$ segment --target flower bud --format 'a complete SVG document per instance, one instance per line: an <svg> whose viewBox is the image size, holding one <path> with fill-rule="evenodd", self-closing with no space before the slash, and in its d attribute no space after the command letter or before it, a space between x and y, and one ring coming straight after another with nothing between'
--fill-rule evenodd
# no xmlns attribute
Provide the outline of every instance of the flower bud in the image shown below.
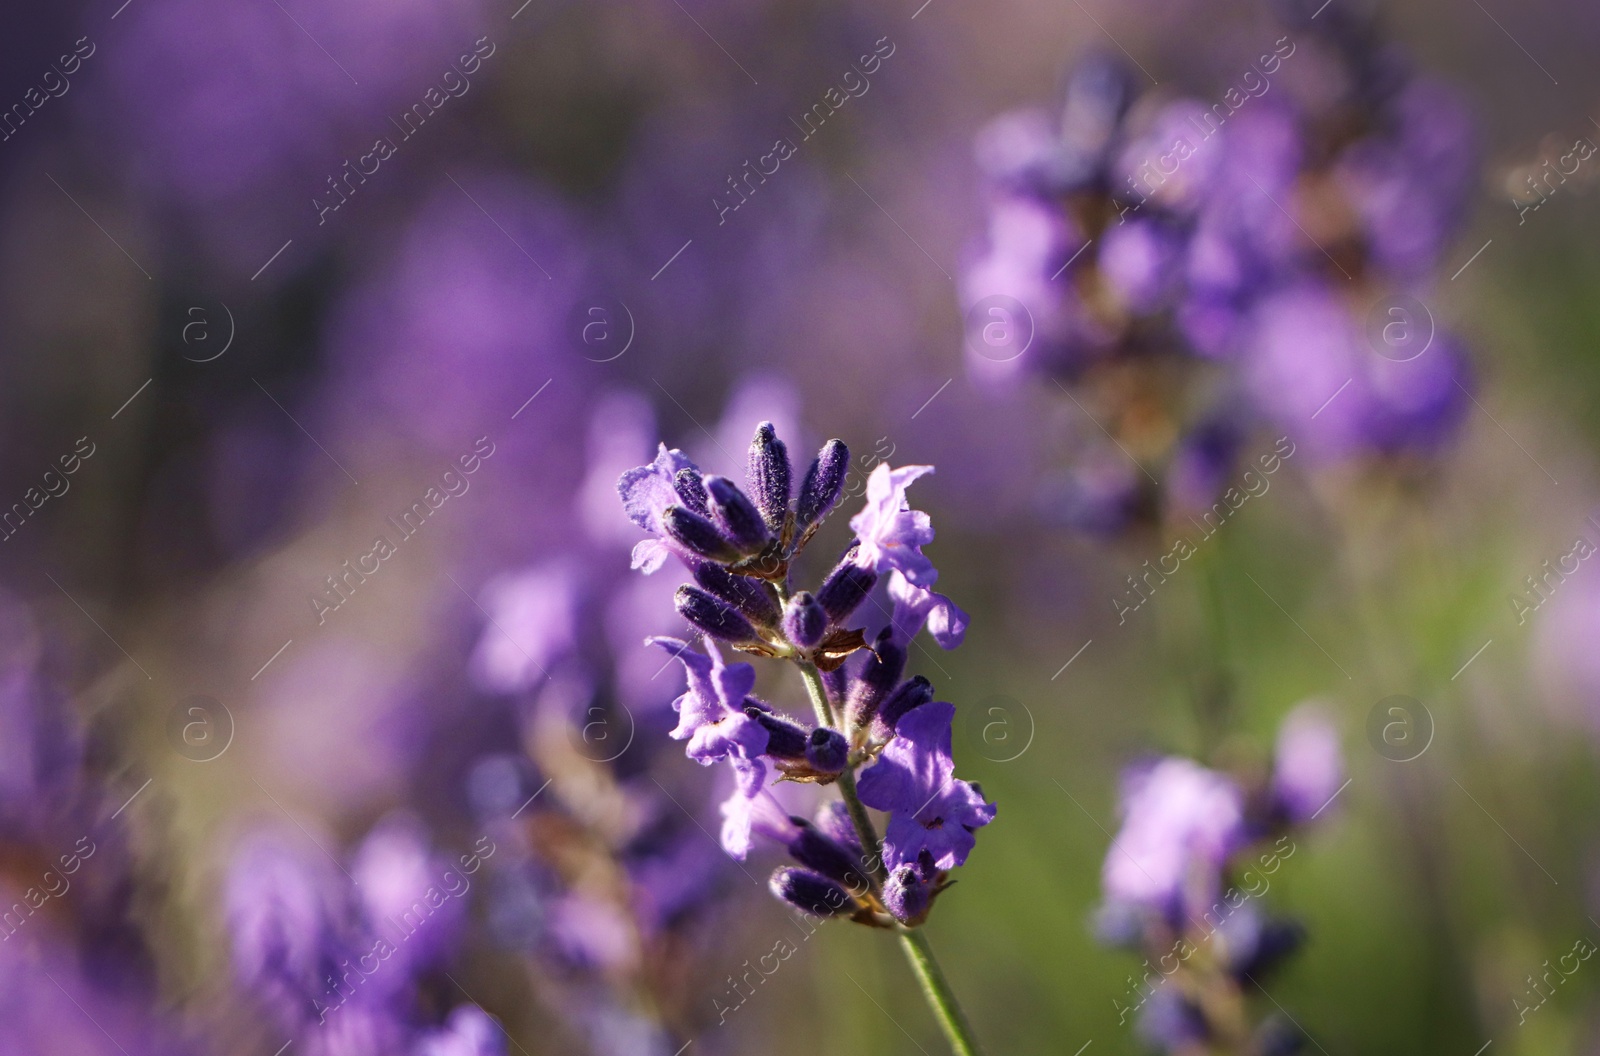
<svg viewBox="0 0 1600 1056"><path fill-rule="evenodd" d="M842 772L848 763L849 745L845 737L839 731L819 726L811 732L805 753L808 764L820 774L837 774Z"/></svg>
<svg viewBox="0 0 1600 1056"><path fill-rule="evenodd" d="M854 547L827 577L817 592L818 601L833 624L842 625L866 599L877 582L878 574L874 570L856 565L852 559Z"/></svg>
<svg viewBox="0 0 1600 1056"><path fill-rule="evenodd" d="M708 500L702 477L698 470L691 467L686 467L675 474L673 481L674 490L686 508L704 517L709 516Z"/></svg>
<svg viewBox="0 0 1600 1056"><path fill-rule="evenodd" d="M783 631L788 640L800 649L812 649L820 643L827 632L829 623L827 614L814 595L803 591L794 595L787 603L783 616Z"/></svg>
<svg viewBox="0 0 1600 1056"><path fill-rule="evenodd" d="M758 427L749 449L747 481L755 497L755 503L768 527L774 532L780 532L787 514L791 491L791 468L785 444L776 437L772 422L763 422Z"/></svg>
<svg viewBox="0 0 1600 1056"><path fill-rule="evenodd" d="M893 641L891 634L892 628L885 628L875 642L862 668L853 680L846 705L846 712L851 729L858 728L873 719L883 701L899 682L905 667L907 656L905 648Z"/></svg>
<svg viewBox="0 0 1600 1056"><path fill-rule="evenodd" d="M759 641L759 636L752 624L727 603L700 589L685 585L678 588L674 600L678 613L697 628L711 637L738 644Z"/></svg>
<svg viewBox="0 0 1600 1056"><path fill-rule="evenodd" d="M682 506L669 506L661 515L663 529L668 536L694 553L714 561L727 562L737 560L740 556L739 552L710 521Z"/></svg>
<svg viewBox="0 0 1600 1056"><path fill-rule="evenodd" d="M841 885L817 873L797 867L779 867L769 879L769 888L774 895L806 913L820 917L849 916L857 909L855 901Z"/></svg>
<svg viewBox="0 0 1600 1056"><path fill-rule="evenodd" d="M853 821L845 804L839 800L831 800L818 810L815 821L816 828L829 838L843 847L858 859L864 855Z"/></svg>
<svg viewBox="0 0 1600 1056"><path fill-rule="evenodd" d="M766 627L776 627L783 618L776 601L762 584L749 577L729 572L723 565L712 563L700 563L692 571L697 584L708 592L731 605L754 623Z"/></svg>
<svg viewBox="0 0 1600 1056"><path fill-rule="evenodd" d="M849 467L849 453L845 444L836 438L825 444L811 465L802 484L796 506L796 528L800 531L825 519L839 500Z"/></svg>
<svg viewBox="0 0 1600 1056"><path fill-rule="evenodd" d="M865 863L861 860L858 844L843 845L802 818L791 817L797 831L788 843L789 854L800 864L853 890L860 891L867 888Z"/></svg>
<svg viewBox="0 0 1600 1056"><path fill-rule="evenodd" d="M927 911L931 900L931 885L919 875L918 870L910 865L902 865L893 871L884 885L883 898L885 906L894 917L904 924L920 920Z"/></svg>
<svg viewBox="0 0 1600 1056"><path fill-rule="evenodd" d="M704 478L713 522L742 554L754 554L764 548L771 539L768 529L755 505L734 483L723 477L713 475Z"/></svg>
<svg viewBox="0 0 1600 1056"><path fill-rule="evenodd" d="M901 717L912 709L933 699L934 689L925 677L918 675L898 687L881 703L872 723L873 735L884 741L892 735Z"/></svg>
<svg viewBox="0 0 1600 1056"><path fill-rule="evenodd" d="M745 714L762 725L770 735L765 754L776 759L797 760L807 757L808 734L805 728L790 720L774 713L764 705L752 698L747 698L744 707Z"/></svg>

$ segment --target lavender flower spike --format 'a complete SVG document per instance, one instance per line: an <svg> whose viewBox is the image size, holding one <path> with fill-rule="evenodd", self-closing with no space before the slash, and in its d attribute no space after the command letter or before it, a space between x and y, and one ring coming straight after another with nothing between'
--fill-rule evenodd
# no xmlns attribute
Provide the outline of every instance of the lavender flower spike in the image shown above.
<svg viewBox="0 0 1600 1056"><path fill-rule="evenodd" d="M880 572L898 570L915 586L929 586L937 579L937 571L930 560L921 553L921 547L932 541L934 534L928 514L910 509L905 496L906 488L915 480L934 471L932 466L909 466L893 470L885 463L880 463L868 478L865 508L848 522L861 543L855 559L859 565Z"/></svg>
<svg viewBox="0 0 1600 1056"><path fill-rule="evenodd" d="M924 677L902 683L911 640L925 628L947 650L961 643L968 616L932 587L939 574L921 548L935 537L928 516L906 504L905 489L932 466L877 467L868 480L865 506L849 523L855 535L821 585L809 591L791 581L800 554L839 499L850 458L844 443L830 440L812 463L796 498L787 450L770 423L762 422L751 445L746 489L716 475L702 475L678 453L662 447L654 463L624 473L619 488L630 517L654 537L636 549L634 566L652 572L670 552L684 560L698 585L681 585L674 594L677 612L705 634L704 656L677 638L648 637L683 662L688 689L672 703L680 718L670 736L688 742L687 755L703 765L724 760L731 790L722 804L721 846L734 859L745 860L759 834L786 848L798 865L778 868L769 885L774 896L805 912L893 931L957 1056L978 1052L969 1026L920 927L975 843L975 832L996 816L977 786L955 778L951 749L954 705L935 701ZM718 644L795 665L816 721L803 723L751 694L756 676L750 664L724 665ZM767 784L774 771L779 780L833 788L842 798L810 825L786 813ZM879 629L869 651L863 628L845 625L886 574L894 607L889 626ZM886 836L880 839L867 805L890 813Z"/></svg>
<svg viewBox="0 0 1600 1056"><path fill-rule="evenodd" d="M895 739L885 748L877 763L863 772L858 785L861 802L892 814L884 840L884 859L890 868L913 863L927 850L937 868L947 870L962 865L975 843L975 830L993 821L996 807L986 802L977 786L955 778L951 747L954 704L932 701L908 711L897 723Z"/></svg>

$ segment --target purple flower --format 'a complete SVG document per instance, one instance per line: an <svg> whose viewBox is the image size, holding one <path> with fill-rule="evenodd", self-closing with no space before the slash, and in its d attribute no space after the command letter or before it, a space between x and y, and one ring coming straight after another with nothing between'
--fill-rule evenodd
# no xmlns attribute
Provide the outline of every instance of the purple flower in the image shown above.
<svg viewBox="0 0 1600 1056"><path fill-rule="evenodd" d="M137 988L98 959L99 951L72 942L35 940L27 951L9 945L0 959L0 1023L5 1024L0 1049L9 1056L68 1053L78 1056L195 1056L201 1050L183 1039L176 1024L169 1029L152 1013L154 987L137 993L118 992Z"/></svg>
<svg viewBox="0 0 1600 1056"><path fill-rule="evenodd" d="M866 489L866 506L849 522L860 543L855 561L861 566L882 573L892 569L900 571L911 584L928 587L937 579L937 571L920 549L935 537L928 515L911 509L905 497L906 488L915 480L934 471L934 467L915 465L893 470L885 463L880 463L869 476Z"/></svg>
<svg viewBox="0 0 1600 1056"><path fill-rule="evenodd" d="M335 919L339 904L338 886L326 868L292 851L284 839L275 834L258 833L248 837L233 858L225 886L225 912L232 940L234 971L243 990L257 995L282 1022L294 1026L314 1017L313 1002L323 997L327 985L323 977L341 953Z"/></svg>
<svg viewBox="0 0 1600 1056"><path fill-rule="evenodd" d="M946 596L913 584L897 569L891 574L888 590L894 606L891 622L894 641L906 646L925 626L940 647L947 650L955 648L963 642L969 617Z"/></svg>
<svg viewBox="0 0 1600 1056"><path fill-rule="evenodd" d="M1353 144L1341 159L1335 173L1360 214L1363 233L1377 261L1390 273L1410 279L1437 265L1439 257L1463 222L1475 174L1476 138L1474 124L1464 105L1452 90L1432 80L1417 77L1386 104L1391 116L1386 134L1370 135Z"/></svg>
<svg viewBox="0 0 1600 1056"><path fill-rule="evenodd" d="M414 1056L506 1056L505 1033L493 1018L475 1005L463 1004L452 1010L444 1026L420 1039L414 1051Z"/></svg>
<svg viewBox="0 0 1600 1056"><path fill-rule="evenodd" d="M1386 451L1434 447L1451 433L1469 403L1464 362L1446 334L1434 335L1432 344L1413 358L1399 361L1381 356L1368 343L1339 297L1324 283L1302 283L1263 298L1252 314L1244 368L1257 404L1312 451L1323 455L1344 456L1368 447Z"/></svg>
<svg viewBox="0 0 1600 1056"><path fill-rule="evenodd" d="M1135 221L1111 227L1106 233L1098 257L1099 266L1111 289L1130 311L1142 314L1156 310L1173 289L1184 243L1177 232L1160 223L1151 221Z"/></svg>
<svg viewBox="0 0 1600 1056"><path fill-rule="evenodd" d="M626 513L636 525L650 534L652 538L641 541L633 548L631 567L649 574L658 570L677 545L668 541L663 516L669 507L686 505L677 488L676 477L681 470L691 470L698 474L698 470L683 452L667 448L663 442L653 463L626 471L616 485Z"/></svg>
<svg viewBox="0 0 1600 1056"><path fill-rule="evenodd" d="M686 755L706 766L727 756L747 762L756 760L766 749L769 736L764 726L744 713L744 701L754 687L755 673L751 664L741 663L726 667L715 643L707 639L705 656L690 649L690 643L670 637L653 637L646 642L660 646L683 663L688 679L688 689L672 703L681 720L669 736L679 740L689 739Z"/></svg>
<svg viewBox="0 0 1600 1056"><path fill-rule="evenodd" d="M514 693L525 691L546 678L551 665L575 649L579 595L577 570L565 562L554 562L534 568L498 575L485 584L478 596L488 622L469 662L469 671L478 685L493 692Z"/></svg>
<svg viewBox="0 0 1600 1056"><path fill-rule="evenodd" d="M1243 845L1245 839L1243 794L1233 780L1185 758L1171 757L1134 770L1124 778L1122 827L1107 854L1101 877L1108 901L1142 908L1176 921L1203 912L1213 904L1221 889L1221 872L1228 858Z"/></svg>
<svg viewBox="0 0 1600 1056"><path fill-rule="evenodd" d="M766 765L759 759L746 760L737 758L733 761L734 787L720 808L723 820L720 836L723 849L735 859L744 860L753 846L753 835L758 834L779 842L788 842L795 828L788 814L765 785Z"/></svg>
<svg viewBox="0 0 1600 1056"><path fill-rule="evenodd" d="M915 862L924 851L930 853L937 868L947 870L962 865L975 843L975 830L993 821L997 808L986 802L977 786L955 778L951 747L954 704L933 701L908 711L896 724L896 735L874 765L862 772L858 783L861 802L892 814L884 839L885 862L890 868Z"/></svg>
<svg viewBox="0 0 1600 1056"><path fill-rule="evenodd" d="M1284 719L1277 737L1271 784L1271 797L1287 819L1294 824L1305 824L1335 796L1343 783L1344 771L1337 730L1318 705L1308 704L1297 708Z"/></svg>
<svg viewBox="0 0 1600 1056"><path fill-rule="evenodd" d="M403 969L376 976L365 985L372 986L382 981L385 991L404 982L408 974L437 961L459 939L466 912L465 898L471 886L469 877L454 866L449 858L433 852L421 821L399 813L384 819L371 831L358 849L352 868L366 929L370 934L383 936L395 944Z"/></svg>

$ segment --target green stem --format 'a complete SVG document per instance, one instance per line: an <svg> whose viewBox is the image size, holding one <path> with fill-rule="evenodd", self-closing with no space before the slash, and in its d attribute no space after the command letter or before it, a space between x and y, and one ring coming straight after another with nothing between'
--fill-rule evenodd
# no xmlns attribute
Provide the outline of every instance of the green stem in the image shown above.
<svg viewBox="0 0 1600 1056"><path fill-rule="evenodd" d="M820 673L814 663L802 660L795 661L802 674L815 713L819 722L830 727L835 727L835 720Z"/></svg>
<svg viewBox="0 0 1600 1056"><path fill-rule="evenodd" d="M900 944L922 987L924 994L956 1056L979 1056L980 1052L974 1033L935 957L925 935L919 928L899 931Z"/></svg>
<svg viewBox="0 0 1600 1056"><path fill-rule="evenodd" d="M980 1052L972 1028L921 930L896 927L901 946L921 986L924 996L956 1056L979 1056ZM874 894L879 895L887 876L877 832L857 792L853 769L847 768L836 781L871 868ZM812 662L798 661L818 721L834 727L834 715L818 670Z"/></svg>

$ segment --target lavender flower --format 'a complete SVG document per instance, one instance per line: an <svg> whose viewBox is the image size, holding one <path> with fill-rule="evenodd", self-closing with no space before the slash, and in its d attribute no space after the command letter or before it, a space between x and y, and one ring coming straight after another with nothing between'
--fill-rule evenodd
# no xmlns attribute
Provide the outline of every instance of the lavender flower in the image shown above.
<svg viewBox="0 0 1600 1056"><path fill-rule="evenodd" d="M791 589L790 564L837 502L849 453L837 439L823 446L795 498L787 449L770 423L761 423L751 444L746 493L724 477L705 475L680 452L661 446L654 462L624 472L618 486L626 514L652 537L635 547L633 566L653 573L674 553L700 584L678 588L678 613L705 634L704 656L680 638L648 637L683 663L689 688L674 702L680 720L671 737L688 741L688 756L704 765L727 760L735 786L723 806L722 848L739 860L750 854L757 834L783 847L798 864L777 869L768 885L775 897L813 916L842 918L898 931L957 1051L971 1051L970 1031L942 983L935 984L932 954L917 929L975 844L975 832L996 816L976 785L957 779L950 747L954 705L934 701L926 679L903 680L909 641L926 626L945 649L961 643L968 617L946 597L929 590L939 573L922 549L935 538L929 516L908 506L905 489L934 467L877 465L868 481L865 507L849 522L855 537L815 593ZM744 652L794 662L804 678L816 723L803 722L750 695L756 680L751 664L724 664L718 640ZM769 765L790 781L839 787L845 811L825 809L814 825L786 815L764 783ZM894 616L869 649L861 629L844 626L886 573ZM880 841L865 807L889 813L887 837Z"/></svg>
<svg viewBox="0 0 1600 1056"><path fill-rule="evenodd" d="M921 477L935 472L932 466L908 466L894 471L884 462L874 469L867 482L865 508L849 522L859 544L856 559L857 563L880 574L893 570L915 586L929 586L937 577L937 571L920 548L932 541L934 534L928 515L911 509L905 497L907 487Z"/></svg>
<svg viewBox="0 0 1600 1056"><path fill-rule="evenodd" d="M289 836L262 831L249 834L236 851L226 886L226 906L236 974L242 987L254 994L282 1029L298 1033L307 1049L330 1056L353 1051L391 1050L425 1037L421 1010L410 1006L409 992L425 971L439 965L457 943L471 881L455 862L430 852L419 822L394 816L373 829L357 853L350 885L322 859L304 856Z"/></svg>
<svg viewBox="0 0 1600 1056"><path fill-rule="evenodd" d="M754 667L743 662L726 667L715 645L707 641L707 656L692 651L688 643L678 639L660 637L649 640L648 644L658 645L684 664L690 688L674 702L673 706L680 716L679 724L670 735L675 739L688 739L687 755L705 766L729 756L754 762L767 749L768 735L760 723L745 715L744 702L755 682Z"/></svg>
<svg viewBox="0 0 1600 1056"><path fill-rule="evenodd" d="M1269 891L1272 877L1298 850L1287 830L1311 822L1339 789L1343 773L1336 733L1321 712L1309 705L1292 711L1281 726L1270 775L1246 783L1177 756L1135 767L1123 781L1123 825L1107 852L1102 875L1105 900L1099 917L1104 940L1132 947L1160 966L1116 1003L1121 1021L1136 1014L1140 1036L1164 1051L1183 1054L1199 1046L1238 1046L1255 1037L1248 1051L1299 1040L1298 1032L1284 1033L1288 1025L1272 1017L1253 1030L1241 1012L1247 983L1276 967L1300 946L1305 932L1296 922L1269 915L1258 900Z"/></svg>
<svg viewBox="0 0 1600 1056"><path fill-rule="evenodd" d="M1271 798L1287 822L1294 825L1306 824L1331 802L1343 784L1344 770L1337 732L1328 718L1316 705L1303 705L1286 717L1279 730L1272 773Z"/></svg>
<svg viewBox="0 0 1600 1056"><path fill-rule="evenodd" d="M1245 844L1244 794L1233 780L1183 758L1168 758L1132 772L1125 778L1122 798L1124 822L1106 858L1102 876L1107 899L1116 904L1141 908L1175 923L1191 914L1204 912L1219 896L1221 867Z"/></svg>
<svg viewBox="0 0 1600 1056"><path fill-rule="evenodd" d="M1227 94L1221 103L1140 93L1139 80L1115 57L1085 58L1068 83L1060 122L1035 109L1000 116L977 136L978 160L988 182L988 228L959 280L972 374L987 381L1013 382L1027 373L1047 375L1097 401L1111 438L1082 440L1062 498L1050 506L1065 522L1094 534L1112 536L1147 518L1178 518L1213 501L1204 492L1229 476L1236 447L1190 440L1227 416L1240 438L1269 421L1325 460L1433 454L1455 434L1469 399L1471 379L1459 341L1410 308L1404 349L1369 334L1369 318L1390 296L1422 292L1463 220L1473 179L1473 125L1450 90L1408 71L1365 14L1313 17L1306 5L1276 5L1291 28L1259 62L1270 75L1289 62L1323 73L1294 99ZM1222 365L1222 384L1197 385L1196 359ZM1128 472L1126 452L1137 452L1143 466L1169 464L1150 478Z"/></svg>
<svg viewBox="0 0 1600 1056"><path fill-rule="evenodd" d="M884 840L884 859L891 869L916 862L926 852L938 869L947 870L963 865L975 842L975 831L993 820L996 807L986 802L977 786L955 778L951 744L951 726L955 711L954 704L931 702L913 709L896 722L895 736L874 765L863 772L858 787L863 802L893 815Z"/></svg>

